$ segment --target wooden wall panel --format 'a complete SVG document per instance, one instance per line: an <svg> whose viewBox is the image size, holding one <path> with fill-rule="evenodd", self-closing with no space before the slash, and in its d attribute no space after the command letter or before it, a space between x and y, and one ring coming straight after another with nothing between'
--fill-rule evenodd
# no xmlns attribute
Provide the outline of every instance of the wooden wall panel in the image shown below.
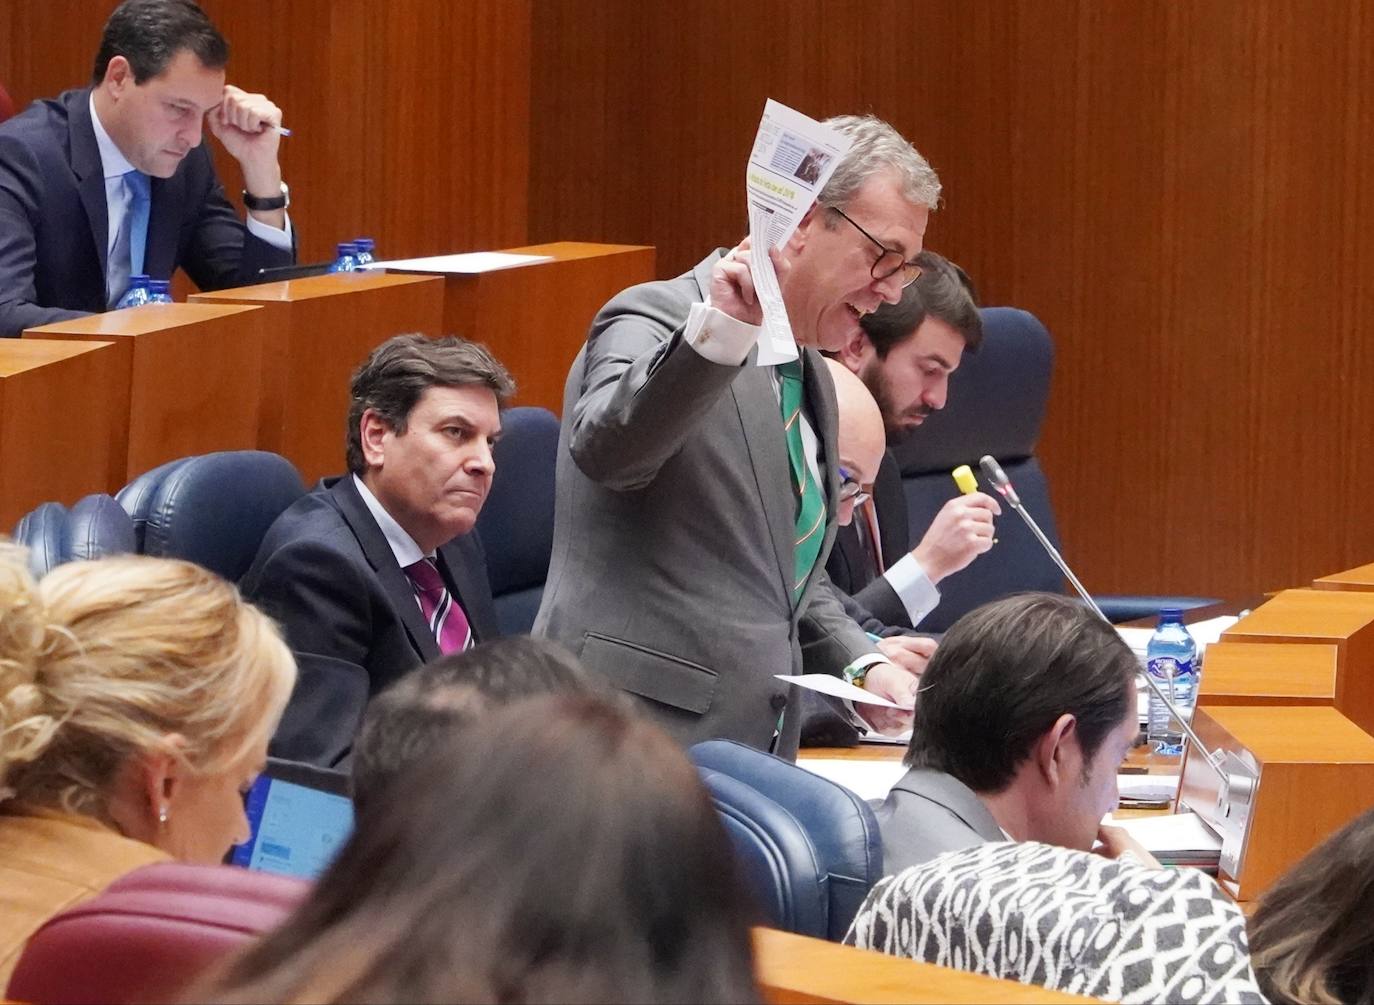
<svg viewBox="0 0 1374 1005"><path fill-rule="evenodd" d="M541 0L533 9L531 241L560 237L655 244L663 275L679 272L744 229L739 177L763 102L770 95L817 116L868 109L889 119L929 157L945 181L945 205L933 219L927 243L970 268L988 303L1026 306L1050 326L1060 353L1042 450L1068 555L1090 587L1103 591L1180 590L1235 595L1306 582L1316 575L1374 559L1374 523L1367 516L1374 466L1365 444L1374 425L1374 303L1363 236L1374 224L1367 137L1374 133L1374 12L1366 0L1282 0L1256 5L1224 0L883 0L865 3L702 0L686 5Z"/></svg>
<svg viewBox="0 0 1374 1005"><path fill-rule="evenodd" d="M282 107L293 137L283 139L281 159L293 199L292 215L300 228L302 261L331 259L336 242L364 234L374 237L381 253L395 257L526 244L529 152L530 0L392 0L386 4L353 0L201 0L232 46L228 80L246 89L266 93ZM103 22L115 5L111 0L0 0L0 78L20 105L87 81ZM236 204L242 181L236 165L214 142L221 179Z"/></svg>

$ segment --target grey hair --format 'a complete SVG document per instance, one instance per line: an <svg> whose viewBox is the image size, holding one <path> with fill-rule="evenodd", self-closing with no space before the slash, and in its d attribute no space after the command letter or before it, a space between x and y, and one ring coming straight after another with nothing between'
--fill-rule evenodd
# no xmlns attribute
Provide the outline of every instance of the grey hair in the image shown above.
<svg viewBox="0 0 1374 1005"><path fill-rule="evenodd" d="M853 144L839 164L821 193L818 201L823 206L844 206L854 198L863 184L875 175L890 170L895 170L900 178L903 197L912 203L936 209L940 198L941 184L935 171L924 157L888 123L871 115L841 115L825 120L824 124L837 130L853 140Z"/></svg>

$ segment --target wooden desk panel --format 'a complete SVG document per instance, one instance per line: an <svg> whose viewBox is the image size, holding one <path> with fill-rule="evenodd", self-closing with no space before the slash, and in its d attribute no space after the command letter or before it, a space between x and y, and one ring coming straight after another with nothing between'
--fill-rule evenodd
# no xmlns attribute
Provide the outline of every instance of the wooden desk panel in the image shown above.
<svg viewBox="0 0 1374 1005"><path fill-rule="evenodd" d="M1277 643L1330 645L1336 648L1337 673L1334 694L1335 707L1367 731L1374 735L1374 593L1334 590L1295 589L1283 591L1256 609L1223 634L1219 647L1238 642L1270 644ZM1206 660L1213 659L1210 648Z"/></svg>
<svg viewBox="0 0 1374 1005"><path fill-rule="evenodd" d="M1217 704L1289 705L1334 705L1337 676L1338 648L1333 644L1283 644L1228 641L1208 648L1205 655L1198 696L1199 704L1205 706Z"/></svg>
<svg viewBox="0 0 1374 1005"><path fill-rule="evenodd" d="M1374 591L1374 562L1348 570L1319 578L1313 581L1313 587L1317 589L1361 591Z"/></svg>
<svg viewBox="0 0 1374 1005"><path fill-rule="evenodd" d="M1231 893L1242 901L1252 901L1306 853L1360 813L1374 805L1374 738L1332 707L1276 707L1233 705L1198 708L1192 723L1203 741L1213 749L1230 751L1258 766L1259 784L1239 876L1222 877ZM1206 818L1216 805L1217 777L1190 749L1185 759L1179 800Z"/></svg>
<svg viewBox="0 0 1374 1005"><path fill-rule="evenodd" d="M326 275L193 295L197 303L250 304L263 307L277 323L272 337L267 340L262 365L263 406L255 443L261 448L281 454L293 462L308 484L321 477L344 470L344 447L351 375L375 347L396 334L418 332L432 337L440 334L444 285L439 277L394 275L369 272Z"/></svg>
<svg viewBox="0 0 1374 1005"><path fill-rule="evenodd" d="M773 1003L978 1003L1084 1002L1088 999L1017 982L993 978L766 928L754 929L757 976L766 1001Z"/></svg>
<svg viewBox="0 0 1374 1005"><path fill-rule="evenodd" d="M23 514L46 500L70 505L86 494L111 491L123 484L128 430L129 391L127 362L113 343L62 340L0 339L0 533L7 533Z"/></svg>
<svg viewBox="0 0 1374 1005"><path fill-rule="evenodd" d="M655 279L655 251L652 247L566 242L505 249L508 253L552 256L553 261L473 275L445 276L444 332L484 342L512 373L517 383L517 404L541 406L561 415L564 385L570 365L584 342L595 314L611 297L630 286Z"/></svg>
<svg viewBox="0 0 1374 1005"><path fill-rule="evenodd" d="M254 308L229 305L171 304L132 308L60 322L25 331L24 338L114 342L128 376L127 450L120 484L170 459L221 450L250 449L256 446L265 318Z"/></svg>

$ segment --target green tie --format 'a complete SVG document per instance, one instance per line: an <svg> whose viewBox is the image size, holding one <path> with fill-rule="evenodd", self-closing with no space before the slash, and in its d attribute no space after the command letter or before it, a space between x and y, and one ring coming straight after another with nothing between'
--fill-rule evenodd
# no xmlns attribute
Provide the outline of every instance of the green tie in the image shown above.
<svg viewBox="0 0 1374 1005"><path fill-rule="evenodd" d="M801 431L801 405L803 397L802 368L800 359L777 365L781 386L780 399L794 488L798 498L794 553L794 578L792 590L794 604L799 601L802 591L819 555L823 542L826 516L824 492L812 476L810 467L806 462Z"/></svg>

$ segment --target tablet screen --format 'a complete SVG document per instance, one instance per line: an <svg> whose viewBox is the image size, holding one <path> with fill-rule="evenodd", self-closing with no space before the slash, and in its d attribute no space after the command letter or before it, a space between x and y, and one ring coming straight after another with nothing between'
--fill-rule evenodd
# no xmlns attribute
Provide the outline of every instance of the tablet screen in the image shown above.
<svg viewBox="0 0 1374 1005"><path fill-rule="evenodd" d="M324 870L348 838L354 825L352 801L345 796L274 777L264 772L256 781L246 797L245 806L252 834L248 842L235 846L230 855L230 863L253 869L313 879Z"/></svg>

